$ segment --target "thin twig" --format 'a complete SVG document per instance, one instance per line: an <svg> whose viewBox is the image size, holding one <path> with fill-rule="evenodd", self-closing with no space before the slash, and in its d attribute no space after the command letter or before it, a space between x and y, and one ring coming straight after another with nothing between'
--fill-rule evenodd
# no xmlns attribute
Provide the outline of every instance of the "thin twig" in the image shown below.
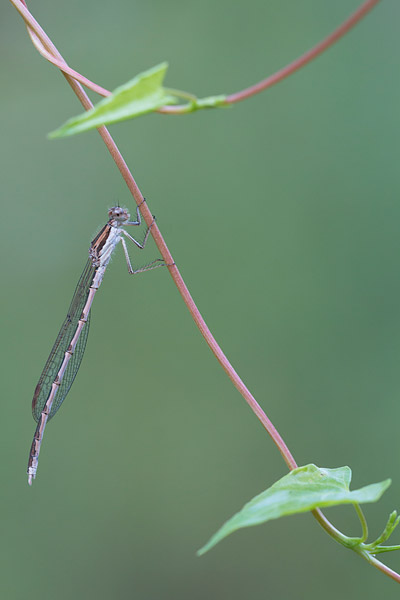
<svg viewBox="0 0 400 600"><path fill-rule="evenodd" d="M85 77L78 72L71 68L61 60L54 57L46 50L38 37L28 25L27 29L33 44L38 51L46 60L54 65L63 72L69 75L77 81L100 95L105 96L111 95L110 91L103 88Z"/></svg>
<svg viewBox="0 0 400 600"><path fill-rule="evenodd" d="M224 104L229 105L239 102L264 91L289 76L315 58L336 42L360 21L380 0L366 0L358 9L335 30L323 40L305 53L281 69L256 84L238 92L228 95L225 99ZM161 106L156 112L170 115L187 113L185 105Z"/></svg>
<svg viewBox="0 0 400 600"><path fill-rule="evenodd" d="M277 83L292 74L299 69L315 58L336 42L361 20L380 0L367 0L347 19L333 32L311 49L275 73L256 84L248 88L230 95L225 99L228 104L236 103L261 92Z"/></svg>
<svg viewBox="0 0 400 600"><path fill-rule="evenodd" d="M158 248L180 293L198 328L220 364L235 386L242 395L262 424L268 432L278 448L289 469L294 469L297 465L293 457L281 436L236 372L217 343L194 302L156 223L151 227L151 233ZM147 225L150 226L153 221L153 217L146 203L143 203L143 196L126 163L106 127L102 126L98 130L106 145L140 210ZM29 12L24 0L10 0L39 39L44 49L60 61L65 61L50 39ZM80 84L64 71L64 76L78 97L83 107L87 110L94 107Z"/></svg>
<svg viewBox="0 0 400 600"><path fill-rule="evenodd" d="M360 552L359 555L363 558L370 564L382 572L386 575L399 583L400 583L400 575L396 572L367 552Z"/></svg>
<svg viewBox="0 0 400 600"><path fill-rule="evenodd" d="M182 297L195 322L210 348L233 383L249 405L271 437L278 448L289 469L297 468L297 464L281 436L266 415L234 369L211 333L193 300L188 290L156 223L151 227L151 233L159 250ZM153 221L152 215L146 203L143 203L143 196L114 141L105 126L100 126L98 130L109 151L112 156L140 210L147 225L150 226ZM24 0L10 0L24 19L28 26L38 38L44 49L58 60L65 63L61 55L43 30L30 13ZM85 109L89 110L93 105L80 84L64 71L62 71L64 76L78 97Z"/></svg>

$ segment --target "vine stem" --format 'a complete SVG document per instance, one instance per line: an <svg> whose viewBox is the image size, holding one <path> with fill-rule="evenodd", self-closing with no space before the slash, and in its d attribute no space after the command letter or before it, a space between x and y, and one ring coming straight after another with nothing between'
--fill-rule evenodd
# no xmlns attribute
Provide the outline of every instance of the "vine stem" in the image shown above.
<svg viewBox="0 0 400 600"><path fill-rule="evenodd" d="M380 0L367 0L336 29L323 40L299 57L281 69L254 85L229 95L225 99L225 104L229 105L246 99L263 91L289 76L315 58L336 42L361 20ZM109 96L112 92L98 85L67 65L56 50L56 55L46 50L46 44L42 43L41 38L44 32L39 26L28 10L20 10L19 6L22 5L26 8L25 0L10 0L26 22L31 39L36 48L44 58L59 68L64 74L69 75L77 81L104 97ZM187 114L187 105L160 106L155 112L172 115ZM196 96L189 94L192 98Z"/></svg>
<svg viewBox="0 0 400 600"><path fill-rule="evenodd" d="M180 273L153 217L135 180L112 137L105 126L100 126L98 131L118 168L145 221L148 226L152 224L151 233L171 275L187 307L203 337L227 375L255 414L274 442L290 471L296 468L297 464L283 439L277 430L239 376L223 352L209 329L195 303ZM82 81L82 76L69 67L50 39L28 10L25 0L10 0L25 21L29 34L34 45L42 55L59 68L86 111L94 106L80 84L75 78L77 74ZM342 544L346 537L330 523L318 508L311 512L323 528L328 534ZM368 555L363 557L381 571L400 582L400 576L373 557ZM364 14L380 0L370 0L364 4ZM302 65L298 65L292 72ZM103 91L108 91L96 86ZM365 5L371 5L367 9Z"/></svg>
<svg viewBox="0 0 400 600"><path fill-rule="evenodd" d="M266 90L292 74L315 58L336 42L360 21L380 0L367 0L336 29L323 40L299 57L284 67L256 84L238 92L228 95L225 99L224 104L229 105L239 102ZM164 106L158 109L158 112L165 114L182 114L187 112L185 105L176 105L172 106Z"/></svg>
<svg viewBox="0 0 400 600"><path fill-rule="evenodd" d="M360 520L360 521L362 528L362 535L361 540L363 543L367 541L368 535L368 528L366 519L362 510L359 504L355 504L354 506L357 514Z"/></svg>
<svg viewBox="0 0 400 600"><path fill-rule="evenodd" d="M297 468L297 464L281 436L236 372L218 344L205 322L192 297L166 244L156 223L151 227L151 233L159 250L182 297L198 328L220 364L238 390L244 398L269 434L278 448L289 469ZM128 187L142 214L145 221L148 226L154 221L151 213L135 180L113 139L105 126L100 126L98 130ZM66 64L63 58L47 35L30 13L24 0L10 0L26 22L31 37L34 41L35 47L39 46L58 61ZM69 74L65 70L61 71L85 109L89 110L93 105L80 84Z"/></svg>
<svg viewBox="0 0 400 600"><path fill-rule="evenodd" d="M315 58L336 42L343 36L363 18L380 0L366 0L356 11L335 30L323 40L305 53L284 67L260 82L248 88L230 95L226 99L226 103L231 104L241 101L261 92L289 76Z"/></svg>
<svg viewBox="0 0 400 600"><path fill-rule="evenodd" d="M359 552L358 554L363 558L370 564L382 572L386 575L399 583L400 583L400 575L396 572L380 561L374 556L367 552Z"/></svg>

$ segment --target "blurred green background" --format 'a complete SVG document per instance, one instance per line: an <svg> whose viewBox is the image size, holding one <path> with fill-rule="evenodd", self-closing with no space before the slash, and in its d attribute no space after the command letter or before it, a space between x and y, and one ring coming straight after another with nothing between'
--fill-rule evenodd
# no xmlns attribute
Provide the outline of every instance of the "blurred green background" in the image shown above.
<svg viewBox="0 0 400 600"><path fill-rule="evenodd" d="M107 208L117 202L132 207L132 201L97 132L49 143L45 135L81 109L61 75L36 54L17 11L5 1L0 8L1 135L2 382L0 590L4 599L82 599L280 599L349 598L398 598L398 586L328 538L308 513L236 533L200 560L194 553L220 525L248 500L288 471L274 445L222 371L196 329L166 270L128 278L122 252L119 248L93 306L91 332L81 370L63 407L47 428L36 482L30 490L24 474L34 427L30 407L33 390L66 311L94 234L105 221ZM400 372L399 99L399 2L386 0L334 47L284 82L232 109L204 112L184 117L149 116L115 126L111 129L153 212L200 310L231 361L284 437L299 464L312 462L325 467L352 466L354 488L392 476L394 483L378 505L365 506L372 537L379 534L391 509L400 509ZM274 72L327 35L361 3L355 0L269 0L201 2L118 0L114 2L36 0L29 7L72 66L109 90L164 59L170 63L166 84L202 95L235 92ZM351 535L360 529L350 508L327 510L335 524ZM391 555L385 562L400 570L400 555ZM158 254L151 243L149 259Z"/></svg>

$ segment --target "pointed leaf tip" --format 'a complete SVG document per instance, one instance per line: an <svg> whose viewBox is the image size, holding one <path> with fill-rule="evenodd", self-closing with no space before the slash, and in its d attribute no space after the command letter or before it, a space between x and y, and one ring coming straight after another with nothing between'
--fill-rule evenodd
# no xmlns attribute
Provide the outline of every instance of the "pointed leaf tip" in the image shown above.
<svg viewBox="0 0 400 600"><path fill-rule="evenodd" d="M102 126L133 118L156 110L165 104L172 104L176 103L176 98L165 91L162 85L168 66L166 61L137 75L131 80L115 89L110 96L106 97L96 104L93 108L78 116L70 119L58 129L48 134L49 139L69 136Z"/></svg>
<svg viewBox="0 0 400 600"><path fill-rule="evenodd" d="M288 515L310 511L316 508L332 506L342 504L374 502L378 500L391 483L390 479L377 483L368 485L357 490L350 491L351 471L347 466L335 469L319 468L312 463L298 468L283 477L266 490L252 499L236 514L223 525L197 553L198 557L202 555L230 534L239 529L259 524Z"/></svg>

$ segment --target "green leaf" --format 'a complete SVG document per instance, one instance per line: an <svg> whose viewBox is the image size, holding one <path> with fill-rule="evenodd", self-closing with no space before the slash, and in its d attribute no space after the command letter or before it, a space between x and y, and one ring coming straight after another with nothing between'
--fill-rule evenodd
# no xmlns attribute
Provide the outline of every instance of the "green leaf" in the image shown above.
<svg viewBox="0 0 400 600"><path fill-rule="evenodd" d="M55 138L68 136L99 127L99 126L117 122L151 112L166 104L172 104L176 102L176 98L165 91L162 85L168 66L165 62L139 74L131 80L115 89L113 93L99 102L90 110L69 120L58 129L50 133L48 137Z"/></svg>
<svg viewBox="0 0 400 600"><path fill-rule="evenodd" d="M265 491L255 497L221 527L217 533L198 551L198 555L202 555L231 533L241 528L255 525L284 516L309 511L319 507L324 507L342 504L376 502L391 483L390 479L377 483L369 485L354 491L349 490L351 479L351 469L347 466L335 469L319 468L312 463L295 469L275 483Z"/></svg>

